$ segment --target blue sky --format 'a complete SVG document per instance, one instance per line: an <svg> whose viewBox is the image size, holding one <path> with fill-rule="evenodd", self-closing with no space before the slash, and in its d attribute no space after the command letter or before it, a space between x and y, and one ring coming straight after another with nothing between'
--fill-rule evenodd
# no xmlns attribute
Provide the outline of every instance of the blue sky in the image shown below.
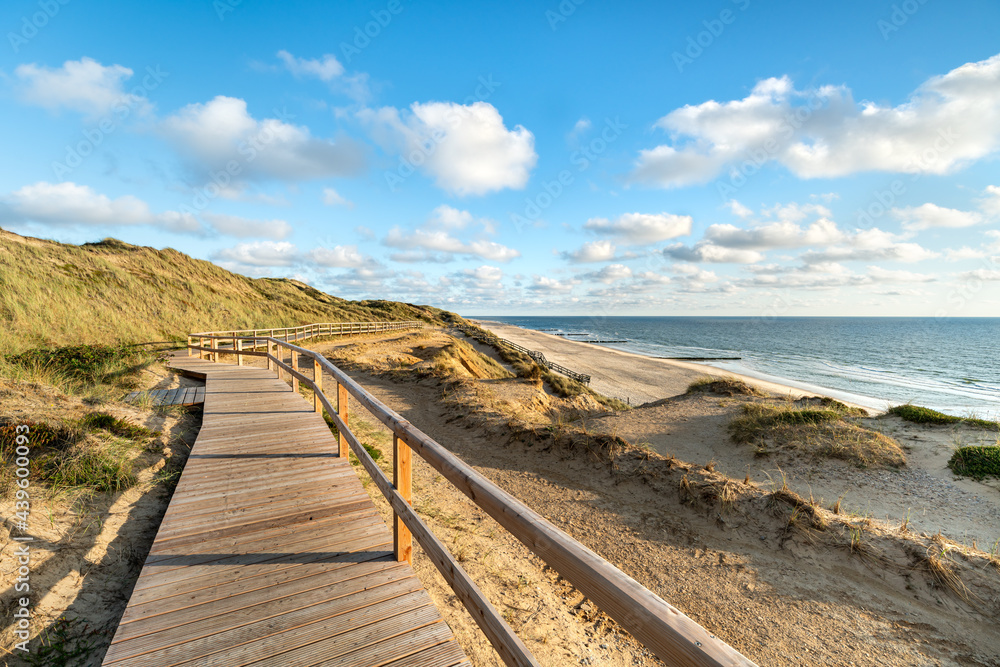
<svg viewBox="0 0 1000 667"><path fill-rule="evenodd" d="M0 147L0 226L18 233L76 243L112 236L137 244L174 248L248 275L296 277L338 296L430 303L466 314L843 315L1000 316L1000 5L994 2L924 0L817 3L728 0L699 3L506 2L502 3L322 2L256 3L235 0L131 3L72 0L11 0L0 9Z"/></svg>

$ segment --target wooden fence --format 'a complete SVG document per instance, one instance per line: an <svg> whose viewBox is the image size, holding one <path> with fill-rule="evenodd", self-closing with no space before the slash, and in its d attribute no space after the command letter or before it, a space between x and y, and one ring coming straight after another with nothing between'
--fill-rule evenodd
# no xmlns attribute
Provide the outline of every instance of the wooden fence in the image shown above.
<svg viewBox="0 0 1000 667"><path fill-rule="evenodd" d="M460 330L472 337L483 342L495 346L504 345L521 352L532 358L535 362L544 367L559 373L586 385L590 382L591 376L573 371L561 365L547 360L543 353L526 348L509 340L497 336L491 332L481 329L475 329L471 327L459 326Z"/></svg>
<svg viewBox="0 0 1000 667"><path fill-rule="evenodd" d="M220 353L243 355L266 357L268 367L278 375L287 374L295 390L302 382L313 391L315 411L327 410L338 431L340 457L352 450L390 505L394 515L394 551L396 559L410 561L414 536L506 664L519 666L538 665L534 657L461 566L412 509L411 451L415 451L433 468L616 621L668 665L701 666L750 666L754 664L720 639L497 486L363 389L360 385L318 353L288 342L290 335L296 339L329 335L332 327L342 327L333 335L410 328L424 323L367 323L360 325L315 325L273 331L281 336L270 335L272 329L197 333L189 335L189 354L207 355L217 362ZM393 481L389 480L349 428L348 395L393 432ZM300 372L300 360L310 358L314 369L313 379ZM334 388L324 389L326 375L333 379ZM291 363L287 365L280 350L288 350ZM230 349L219 348L220 341L233 343ZM328 399L327 390L336 395L336 402ZM243 344L248 338L253 342L249 348ZM255 350L263 345L267 352Z"/></svg>

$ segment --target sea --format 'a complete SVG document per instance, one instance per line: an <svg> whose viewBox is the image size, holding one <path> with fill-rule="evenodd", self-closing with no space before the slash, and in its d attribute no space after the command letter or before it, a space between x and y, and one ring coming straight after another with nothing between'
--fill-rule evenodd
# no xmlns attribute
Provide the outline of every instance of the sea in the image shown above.
<svg viewBox="0 0 1000 667"><path fill-rule="evenodd" d="M472 319L498 321L582 341L614 340L618 342L596 344L653 357L739 357L735 359L702 362L718 368L827 395L876 409L909 402L953 415L1000 419L1000 318L744 317L643 317L481 316Z"/></svg>

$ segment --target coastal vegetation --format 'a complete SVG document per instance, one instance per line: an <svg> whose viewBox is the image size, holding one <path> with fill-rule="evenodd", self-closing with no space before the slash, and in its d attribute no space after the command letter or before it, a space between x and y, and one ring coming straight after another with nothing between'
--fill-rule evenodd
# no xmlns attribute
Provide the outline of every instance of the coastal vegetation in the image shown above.
<svg viewBox="0 0 1000 667"><path fill-rule="evenodd" d="M1000 445L994 446L967 446L959 447L954 453L948 463L949 468L957 475L967 476L977 480L981 480L987 477L995 477L1000 478Z"/></svg>
<svg viewBox="0 0 1000 667"><path fill-rule="evenodd" d="M776 448L790 449L818 456L842 459L860 467L881 466L899 467L906 463L906 457L899 443L893 438L859 423L857 409L831 399L822 407L802 406L795 403L747 403L741 406L739 414L731 422L729 427L733 441L744 444L756 444L758 456L769 454Z"/></svg>
<svg viewBox="0 0 1000 667"><path fill-rule="evenodd" d="M989 430L1000 431L1000 422L973 417L962 417L945 414L931 409L910 404L905 404L892 407L886 413L914 423L936 425L954 425L959 424L977 427Z"/></svg>
<svg viewBox="0 0 1000 667"><path fill-rule="evenodd" d="M112 345L153 341L182 341L188 332L259 327L282 327L317 322L416 320L438 322L443 310L384 300L351 301L329 295L292 279L250 278L172 249L157 250L112 239L77 246L22 236L0 229L0 350L16 355L31 349L86 345Z"/></svg>
<svg viewBox="0 0 1000 667"><path fill-rule="evenodd" d="M690 384L687 390L689 394L693 393L704 392L728 396L747 396L766 397L767 393L739 378L731 377L715 377L706 375Z"/></svg>
<svg viewBox="0 0 1000 667"><path fill-rule="evenodd" d="M600 394L575 379L562 375L543 366L523 352L503 344L496 336L481 327L465 322L461 328L465 334L477 341L492 348L502 360L510 366L512 372L518 377L531 380L542 379L558 397L569 398L584 395L588 396L607 408L614 410L628 410L630 406L618 399Z"/></svg>

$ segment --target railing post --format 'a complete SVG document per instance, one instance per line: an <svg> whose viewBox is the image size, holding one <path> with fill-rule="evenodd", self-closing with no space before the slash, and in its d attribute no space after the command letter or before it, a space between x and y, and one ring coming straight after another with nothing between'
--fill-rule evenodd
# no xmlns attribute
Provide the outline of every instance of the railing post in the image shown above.
<svg viewBox="0 0 1000 667"><path fill-rule="evenodd" d="M316 413L322 413L323 407L319 397L322 392L323 380L323 369L317 359L313 358L314 378L314 409Z"/></svg>
<svg viewBox="0 0 1000 667"><path fill-rule="evenodd" d="M272 370L272 362L270 357L271 349L271 341L266 339L265 343L267 356L265 358L267 370Z"/></svg>
<svg viewBox="0 0 1000 667"><path fill-rule="evenodd" d="M241 353L243 349L243 338L234 338L234 345L237 355L237 366L244 366L244 358Z"/></svg>
<svg viewBox="0 0 1000 667"><path fill-rule="evenodd" d="M291 352L291 367L293 371L298 371L298 353L293 349ZM292 372L291 377L292 388L295 393L298 393L299 387L299 381L297 377Z"/></svg>
<svg viewBox="0 0 1000 667"><path fill-rule="evenodd" d="M277 341L273 341L274 350L273 355L275 359L274 365L274 369L278 378L281 379L281 368L278 362L280 359L279 355L280 347Z"/></svg>
<svg viewBox="0 0 1000 667"><path fill-rule="evenodd" d="M193 356L195 351L192 348L192 337L189 335L187 338L187 342L188 348L187 352L189 357Z"/></svg>
<svg viewBox="0 0 1000 667"><path fill-rule="evenodd" d="M412 479L411 448L394 433L393 438L393 483L396 489L405 501L412 506ZM412 564L412 537L410 531L399 516L394 513L394 552L397 563L405 561Z"/></svg>
<svg viewBox="0 0 1000 667"><path fill-rule="evenodd" d="M337 404L338 414L345 427L348 425L348 394L347 389L343 384L338 382L338 399ZM339 456L345 458L348 456L348 442L338 428Z"/></svg>
<svg viewBox="0 0 1000 667"><path fill-rule="evenodd" d="M210 355L211 360L215 363L219 363L218 342L218 338L214 336L211 339L211 345L212 351Z"/></svg>

